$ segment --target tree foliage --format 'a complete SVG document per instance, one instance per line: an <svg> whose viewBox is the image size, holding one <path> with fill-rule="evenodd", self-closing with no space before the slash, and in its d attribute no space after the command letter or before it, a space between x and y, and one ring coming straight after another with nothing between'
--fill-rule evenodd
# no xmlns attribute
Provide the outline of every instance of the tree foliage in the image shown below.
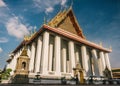
<svg viewBox="0 0 120 86"><path fill-rule="evenodd" d="M13 70L9 68L5 70L0 72L0 75L1 79L8 79L10 76L10 72Z"/></svg>

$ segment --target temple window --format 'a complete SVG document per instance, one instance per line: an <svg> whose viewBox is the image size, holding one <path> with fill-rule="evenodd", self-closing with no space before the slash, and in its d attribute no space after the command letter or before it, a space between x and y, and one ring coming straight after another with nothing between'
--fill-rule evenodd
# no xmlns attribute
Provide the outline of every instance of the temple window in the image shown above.
<svg viewBox="0 0 120 86"><path fill-rule="evenodd" d="M26 68L26 62L22 62L22 69L25 70Z"/></svg>

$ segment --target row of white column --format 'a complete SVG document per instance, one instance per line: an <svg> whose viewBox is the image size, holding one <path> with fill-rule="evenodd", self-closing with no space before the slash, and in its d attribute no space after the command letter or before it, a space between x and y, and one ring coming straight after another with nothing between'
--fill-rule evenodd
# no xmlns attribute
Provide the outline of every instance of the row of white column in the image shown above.
<svg viewBox="0 0 120 86"><path fill-rule="evenodd" d="M42 70L41 68L42 71L42 74L47 74L49 69L51 71L52 66L52 55L49 55L53 53L51 52L54 52L55 63L54 70L55 68L55 74L60 75L61 71L61 38L59 36L55 36L54 51L53 50L52 48L54 47L49 48L49 33L47 32L46 31L43 35L43 40L41 36L40 38L39 36L37 46L37 51L36 51L35 50L35 44L33 41L31 48L31 55L28 56L30 56L30 60L29 71L33 72L34 68L34 62L35 64L35 72L39 72L40 70L40 63L41 65ZM75 67L75 63L74 52L74 44L71 40L69 43L69 51L70 49L69 53L69 57L71 62L70 61L71 66L70 70ZM35 52L36 52L36 58L35 60ZM51 64L51 65L48 66L48 63ZM66 67L64 65L64 71ZM48 56L49 58L49 63L48 60ZM48 50L51 49L52 49L52 50ZM52 44L51 46L53 46ZM30 52L29 50L28 52Z"/></svg>
<svg viewBox="0 0 120 86"><path fill-rule="evenodd" d="M33 41L31 48L31 53L30 55L30 50L28 50L29 56L30 56L30 60L29 71L33 71L35 68L35 72L40 72L41 69L42 74L48 74L49 69L51 72L52 64L52 54L51 56L52 52L55 52L54 53L55 63L54 70L55 68L55 74L60 75L61 72L61 57L62 59L64 65L63 67L63 71L66 71L66 59L64 58L63 57L65 57L63 53L62 57L61 56L61 37L57 36L55 36L55 41L54 45L51 45L49 45L49 39L50 41L49 37L50 39L49 34L49 32L46 31L45 33L44 31L43 38L40 36L38 39L37 43L37 47L35 47L35 43ZM100 55L100 59L98 61L99 67L99 71L102 76L102 71L104 70L106 66L111 70L108 54L109 53L105 53L105 55L102 51L98 54ZM69 53L68 51L70 62L70 72L73 73L73 69L75 66L75 58L74 43L73 41L69 41L68 43L68 47ZM82 46L81 46L82 62L83 67L85 71L85 75L86 74L89 68L88 63L86 59L87 59L87 50L85 45L84 45ZM96 51L97 50L93 49L92 54L94 54L94 58L97 59L98 59L98 57L96 53ZM52 50L53 46L54 46L54 51ZM64 52L65 54L65 52L64 48L62 52ZM35 57L35 51L36 53L36 60ZM48 47L52 46L51 47L51 48ZM35 67L34 65L35 62ZM35 49L36 48L38 49Z"/></svg>

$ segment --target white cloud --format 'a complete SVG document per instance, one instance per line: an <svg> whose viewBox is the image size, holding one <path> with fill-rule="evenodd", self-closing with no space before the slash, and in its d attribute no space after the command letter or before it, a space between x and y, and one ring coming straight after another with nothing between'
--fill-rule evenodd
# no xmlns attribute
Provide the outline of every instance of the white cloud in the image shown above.
<svg viewBox="0 0 120 86"><path fill-rule="evenodd" d="M6 7L6 4L2 1L4 0L0 0L0 7Z"/></svg>
<svg viewBox="0 0 120 86"><path fill-rule="evenodd" d="M66 4L67 0L33 0L34 5L37 9L38 7L38 11L43 12L44 10L45 13L49 13L53 11L54 10L54 6L61 4L60 5L62 6Z"/></svg>
<svg viewBox="0 0 120 86"><path fill-rule="evenodd" d="M63 6L66 4L67 0L62 0L61 3L62 7Z"/></svg>
<svg viewBox="0 0 120 86"><path fill-rule="evenodd" d="M11 18L10 18L6 24L6 28L8 32L8 34L15 37L19 39L21 39L25 36L23 35L28 35L29 33L29 32L26 26L19 21L18 17L13 17Z"/></svg>
<svg viewBox="0 0 120 86"><path fill-rule="evenodd" d="M46 12L44 13L48 13L53 12L54 9L52 7L48 7L47 9L46 7Z"/></svg>
<svg viewBox="0 0 120 86"><path fill-rule="evenodd" d="M4 43L8 42L8 39L4 37L0 37L0 43Z"/></svg>
<svg viewBox="0 0 120 86"><path fill-rule="evenodd" d="M0 53L3 51L1 47L0 48Z"/></svg>
<svg viewBox="0 0 120 86"><path fill-rule="evenodd" d="M11 11L7 6L3 8L0 8L0 13L1 11L0 16L0 23L1 25L5 25L6 28L9 35L16 37L17 39L21 39L25 36L23 35L28 35L29 34L29 30L33 29L33 27L29 25L25 25L27 24L25 23L21 23L22 20L24 22L24 20L23 16L20 16L16 17L14 13L11 13ZM1 39L2 44L4 40L6 39L2 40L4 39Z"/></svg>
<svg viewBox="0 0 120 86"><path fill-rule="evenodd" d="M0 7L0 23L3 24L7 21L10 16L10 13L8 9L7 8L7 7L2 8L4 7Z"/></svg>

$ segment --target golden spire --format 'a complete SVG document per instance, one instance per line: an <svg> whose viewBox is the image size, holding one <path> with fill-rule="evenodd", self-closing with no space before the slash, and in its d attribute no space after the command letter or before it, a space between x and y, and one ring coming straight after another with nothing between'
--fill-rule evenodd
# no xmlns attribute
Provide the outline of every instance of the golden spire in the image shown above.
<svg viewBox="0 0 120 86"><path fill-rule="evenodd" d="M24 34L24 40L26 40L26 36Z"/></svg>
<svg viewBox="0 0 120 86"><path fill-rule="evenodd" d="M70 10L72 8L73 4L73 0L71 0Z"/></svg>
<svg viewBox="0 0 120 86"><path fill-rule="evenodd" d="M36 33L36 28L34 28L34 33Z"/></svg>
<svg viewBox="0 0 120 86"><path fill-rule="evenodd" d="M100 46L102 46L102 42L100 42Z"/></svg>
<svg viewBox="0 0 120 86"><path fill-rule="evenodd" d="M33 31L31 29L30 36L32 36L33 35Z"/></svg>
<svg viewBox="0 0 120 86"><path fill-rule="evenodd" d="M46 17L44 15L44 24L47 24Z"/></svg>
<svg viewBox="0 0 120 86"><path fill-rule="evenodd" d="M110 46L109 49L112 50L112 46Z"/></svg>
<svg viewBox="0 0 120 86"><path fill-rule="evenodd" d="M28 36L24 35L24 41L27 41L28 40Z"/></svg>
<svg viewBox="0 0 120 86"><path fill-rule="evenodd" d="M24 48L22 51L21 55L19 56L29 56L27 54L27 50L26 45L25 43Z"/></svg>

